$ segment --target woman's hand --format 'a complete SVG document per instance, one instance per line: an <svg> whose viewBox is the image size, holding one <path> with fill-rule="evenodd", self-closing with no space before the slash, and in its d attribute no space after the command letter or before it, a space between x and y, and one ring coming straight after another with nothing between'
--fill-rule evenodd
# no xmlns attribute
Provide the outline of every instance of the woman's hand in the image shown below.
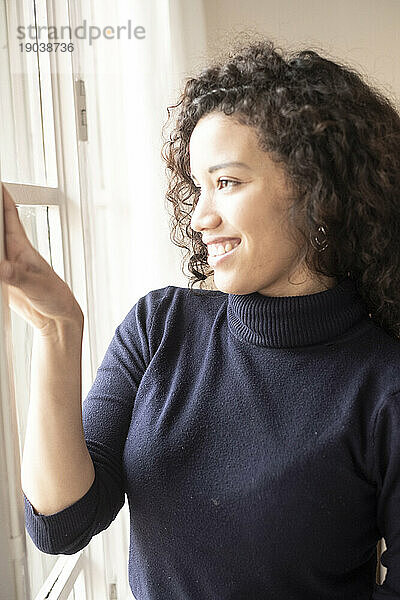
<svg viewBox="0 0 400 600"><path fill-rule="evenodd" d="M56 321L83 321L83 313L69 287L55 272L47 262L31 244L20 221L16 205L3 184L4 228L5 252L5 260L0 261L0 282L7 284L10 304L11 308L23 318L44 334L53 327Z"/></svg>

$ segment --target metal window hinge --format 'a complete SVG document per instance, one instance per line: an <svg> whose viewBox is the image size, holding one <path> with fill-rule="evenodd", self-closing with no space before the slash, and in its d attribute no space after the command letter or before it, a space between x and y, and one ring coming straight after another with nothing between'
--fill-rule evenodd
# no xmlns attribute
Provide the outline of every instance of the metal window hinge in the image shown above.
<svg viewBox="0 0 400 600"><path fill-rule="evenodd" d="M117 589L117 584L115 583L110 583L109 586L109 600L118 600Z"/></svg>
<svg viewBox="0 0 400 600"><path fill-rule="evenodd" d="M86 102L85 84L83 80L75 80L75 100L76 108L77 130L78 139L81 141L88 141L87 115Z"/></svg>

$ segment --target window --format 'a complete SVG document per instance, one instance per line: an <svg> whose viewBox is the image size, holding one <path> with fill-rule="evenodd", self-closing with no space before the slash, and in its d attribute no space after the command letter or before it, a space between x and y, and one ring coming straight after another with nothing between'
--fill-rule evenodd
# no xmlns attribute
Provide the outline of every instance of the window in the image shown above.
<svg viewBox="0 0 400 600"><path fill-rule="evenodd" d="M89 227L90 219L87 213L82 141L78 139L77 118L79 114L76 92L82 87L74 73L71 52L22 52L17 37L17 26L33 26L33 32L43 25L68 25L70 17L68 2L54 0L0 0L0 72L2 91L0 98L0 121L3 134L0 139L0 237L3 233L2 186L6 187L16 204L21 221L32 244L71 288L85 315L85 323L82 353L82 398L89 392L97 366L99 354L91 322L92 309L87 308L93 298L91 264L87 259L91 254ZM86 548L72 556L44 554L36 548L25 529L23 501L20 483L20 463L24 442L29 401L31 355L35 330L8 307L5 286L1 286L0 305L0 429L0 480L9 484L0 486L0 537L5 541L0 549L1 572L6 575L2 580L2 595L20 600L43 600L48 597L78 600L116 597L117 588L127 595L126 559L127 547L126 522L118 517L109 529L94 538ZM0 238L0 253L4 246ZM119 538L119 548L114 547Z"/></svg>

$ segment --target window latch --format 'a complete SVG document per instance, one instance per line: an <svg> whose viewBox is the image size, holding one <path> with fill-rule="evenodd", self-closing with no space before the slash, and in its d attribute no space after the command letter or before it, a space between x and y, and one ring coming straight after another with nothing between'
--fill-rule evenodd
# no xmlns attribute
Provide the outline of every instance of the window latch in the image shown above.
<svg viewBox="0 0 400 600"><path fill-rule="evenodd" d="M75 99L76 109L77 131L78 139L81 141L88 141L87 114L86 107L86 103L85 82L80 79L75 81Z"/></svg>

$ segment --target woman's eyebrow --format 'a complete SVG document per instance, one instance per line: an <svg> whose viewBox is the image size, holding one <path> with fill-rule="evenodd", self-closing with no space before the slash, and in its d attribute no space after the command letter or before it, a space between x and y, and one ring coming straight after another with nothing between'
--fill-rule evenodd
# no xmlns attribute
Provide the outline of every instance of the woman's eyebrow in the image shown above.
<svg viewBox="0 0 400 600"><path fill-rule="evenodd" d="M232 161L223 163L208 167L208 172L211 173L221 169L229 166L244 167L250 170L252 169L246 164L241 162L235 161ZM194 179L197 179L196 178L192 172L190 176Z"/></svg>

